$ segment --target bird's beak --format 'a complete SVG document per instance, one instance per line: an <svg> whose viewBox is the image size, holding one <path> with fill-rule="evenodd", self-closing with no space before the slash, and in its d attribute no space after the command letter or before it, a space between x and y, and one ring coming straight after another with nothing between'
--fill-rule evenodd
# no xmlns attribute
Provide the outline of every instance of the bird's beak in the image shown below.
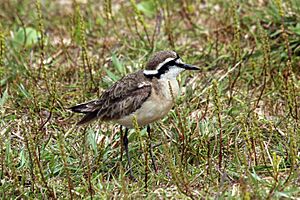
<svg viewBox="0 0 300 200"><path fill-rule="evenodd" d="M179 66L182 68L188 70L201 70L197 67L189 64L182 64L182 66Z"/></svg>

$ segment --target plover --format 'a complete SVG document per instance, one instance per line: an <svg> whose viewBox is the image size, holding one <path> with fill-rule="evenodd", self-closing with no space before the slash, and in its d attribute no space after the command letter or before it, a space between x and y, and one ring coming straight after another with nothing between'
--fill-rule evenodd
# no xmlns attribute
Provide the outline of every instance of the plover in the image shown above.
<svg viewBox="0 0 300 200"><path fill-rule="evenodd" d="M125 133L123 137L123 144L124 144L129 166L131 177L132 173L130 158L128 152L128 141L127 137L128 133L128 128L133 128L133 119L135 116L139 126L143 126L148 125L147 130L150 138L150 124L164 117L174 105L174 98L178 97L179 89L179 85L176 79L180 72L187 70L200 70L197 67L184 63L177 53L173 51L161 51L154 54L147 63L145 69L129 74L125 76L115 83L101 95L99 99L94 100L74 106L70 108L73 112L82 113L86 115L76 124L80 125L88 123L96 119L103 121L114 121L121 125L126 127ZM155 161L150 147L151 158L155 171L156 169Z"/></svg>

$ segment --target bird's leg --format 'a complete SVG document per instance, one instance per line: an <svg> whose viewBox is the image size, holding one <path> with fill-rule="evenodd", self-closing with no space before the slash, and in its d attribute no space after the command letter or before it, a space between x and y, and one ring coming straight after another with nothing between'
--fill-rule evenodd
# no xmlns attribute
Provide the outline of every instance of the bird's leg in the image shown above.
<svg viewBox="0 0 300 200"><path fill-rule="evenodd" d="M150 125L147 126L147 131L149 139L150 139L149 148L151 158L153 167L156 173L157 173L157 169L156 162L155 158L153 154L153 147L151 142L152 140L150 132Z"/></svg>
<svg viewBox="0 0 300 200"><path fill-rule="evenodd" d="M124 149L123 145L124 141L123 143L123 136L124 138L123 134L122 125L120 125L120 139L121 137L120 141L121 145L119 146L121 147L120 152L121 153L120 160L121 164L122 163L123 153L123 149Z"/></svg>
<svg viewBox="0 0 300 200"><path fill-rule="evenodd" d="M134 179L134 176L133 175L131 162L128 149L128 136L127 138L128 134L128 128L126 128L125 131L125 133L123 137L123 143L124 145L127 158L129 167L130 177L132 179Z"/></svg>

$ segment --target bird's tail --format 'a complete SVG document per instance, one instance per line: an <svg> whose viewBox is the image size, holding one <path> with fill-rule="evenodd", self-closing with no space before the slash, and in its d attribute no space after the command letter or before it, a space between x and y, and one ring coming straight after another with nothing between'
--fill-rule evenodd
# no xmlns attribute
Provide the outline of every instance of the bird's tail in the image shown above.
<svg viewBox="0 0 300 200"><path fill-rule="evenodd" d="M92 122L93 121L97 118L97 115L98 111L96 111L89 113L85 114L85 115L78 123L77 121L77 125L81 125Z"/></svg>
<svg viewBox="0 0 300 200"><path fill-rule="evenodd" d="M86 115L76 124L78 125L82 125L90 122L96 119L99 109L98 109L95 107L96 101L91 101L86 103L85 103L74 106L69 108L72 112L80 113L84 113Z"/></svg>

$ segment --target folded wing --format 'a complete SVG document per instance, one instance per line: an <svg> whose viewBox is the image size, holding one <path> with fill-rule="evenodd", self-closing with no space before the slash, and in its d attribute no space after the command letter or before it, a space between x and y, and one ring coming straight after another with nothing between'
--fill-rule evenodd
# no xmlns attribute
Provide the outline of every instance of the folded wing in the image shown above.
<svg viewBox="0 0 300 200"><path fill-rule="evenodd" d="M92 121L98 118L104 121L115 120L127 115L135 111L141 107L141 106L151 94L151 84L143 74L141 71L126 76L117 82L110 88L101 95L100 99L81 104L70 108L73 112L84 113L85 115L77 124L79 125L87 123Z"/></svg>

